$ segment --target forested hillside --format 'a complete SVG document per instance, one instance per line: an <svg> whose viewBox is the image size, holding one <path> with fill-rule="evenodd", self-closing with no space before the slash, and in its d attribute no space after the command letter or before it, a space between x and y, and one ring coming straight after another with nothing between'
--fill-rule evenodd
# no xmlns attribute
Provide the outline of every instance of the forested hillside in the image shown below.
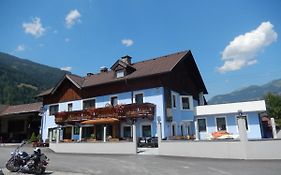
<svg viewBox="0 0 281 175"><path fill-rule="evenodd" d="M47 89L52 87L61 79L63 75L67 73L66 71L36 63L25 59L21 59L11 55L4 53L0 52L0 104L7 104L11 105L27 103L33 102L35 101L34 97L40 92Z"/></svg>
<svg viewBox="0 0 281 175"><path fill-rule="evenodd" d="M208 104L217 104L233 102L239 102L257 100L264 99L264 97L267 93L272 92L270 93L281 95L281 79L279 79L270 82L261 86L251 86L244 88L240 90L237 90L227 94L222 95L218 95L212 98L208 101Z"/></svg>

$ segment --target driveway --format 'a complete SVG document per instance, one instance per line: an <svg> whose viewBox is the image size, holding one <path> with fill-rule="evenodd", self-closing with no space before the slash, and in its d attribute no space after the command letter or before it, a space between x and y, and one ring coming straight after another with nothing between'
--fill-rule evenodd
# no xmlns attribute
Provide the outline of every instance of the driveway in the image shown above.
<svg viewBox="0 0 281 175"><path fill-rule="evenodd" d="M153 155L92 155L70 154L58 154L54 153L48 149L44 148L42 149L50 159L50 163L47 169L48 174L98 174L109 174L128 175L132 174L137 175L149 174L154 175L175 175L179 174L199 175L203 174L210 175L267 175L269 174L274 175L280 175L281 169L281 161L256 161L234 160L210 159L189 158L177 157L168 157ZM13 147L0 147L0 167L4 168L5 162L9 157L10 152L15 148ZM30 153L33 149L28 145L23 148ZM7 173L11 175L15 173Z"/></svg>

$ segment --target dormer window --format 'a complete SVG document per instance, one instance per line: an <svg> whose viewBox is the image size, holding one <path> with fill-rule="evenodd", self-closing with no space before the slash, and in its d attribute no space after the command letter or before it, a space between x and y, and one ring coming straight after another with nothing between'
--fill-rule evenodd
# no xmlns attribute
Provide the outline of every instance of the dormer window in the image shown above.
<svg viewBox="0 0 281 175"><path fill-rule="evenodd" d="M116 78L121 78L125 76L125 71L123 70L119 70L117 71L116 72Z"/></svg>
<svg viewBox="0 0 281 175"><path fill-rule="evenodd" d="M131 62L131 57L129 56L125 56L120 59L119 59L112 65L110 69L115 72L115 77L117 78L121 78L126 76L129 75L135 71L137 70L134 68L132 63Z"/></svg>

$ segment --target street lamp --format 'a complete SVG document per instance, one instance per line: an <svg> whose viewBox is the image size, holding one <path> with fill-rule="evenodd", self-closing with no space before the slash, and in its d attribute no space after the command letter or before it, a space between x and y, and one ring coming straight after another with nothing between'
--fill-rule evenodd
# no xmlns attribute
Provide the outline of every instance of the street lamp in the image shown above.
<svg viewBox="0 0 281 175"><path fill-rule="evenodd" d="M243 114L242 110L238 110L238 117L241 118L242 118L242 114Z"/></svg>

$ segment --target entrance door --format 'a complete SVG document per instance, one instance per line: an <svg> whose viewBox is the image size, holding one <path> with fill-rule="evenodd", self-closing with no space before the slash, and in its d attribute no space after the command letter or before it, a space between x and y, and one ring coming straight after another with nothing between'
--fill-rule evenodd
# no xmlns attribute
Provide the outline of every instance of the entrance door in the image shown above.
<svg viewBox="0 0 281 175"><path fill-rule="evenodd" d="M64 127L63 130L63 139L71 139L72 131L72 127Z"/></svg>
<svg viewBox="0 0 281 175"><path fill-rule="evenodd" d="M103 125L96 125L96 139L99 140L103 140L103 134L104 130L103 129Z"/></svg>
<svg viewBox="0 0 281 175"><path fill-rule="evenodd" d="M151 125L142 125L142 136L145 137L151 137Z"/></svg>

